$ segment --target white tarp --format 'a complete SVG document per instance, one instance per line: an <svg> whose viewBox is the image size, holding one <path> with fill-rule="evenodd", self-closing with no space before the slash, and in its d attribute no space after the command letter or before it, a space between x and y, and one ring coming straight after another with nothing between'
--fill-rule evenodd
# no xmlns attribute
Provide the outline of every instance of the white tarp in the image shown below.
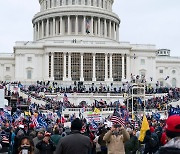
<svg viewBox="0 0 180 154"><path fill-rule="evenodd" d="M5 107L4 102L4 89L0 89L0 108L4 108Z"/></svg>

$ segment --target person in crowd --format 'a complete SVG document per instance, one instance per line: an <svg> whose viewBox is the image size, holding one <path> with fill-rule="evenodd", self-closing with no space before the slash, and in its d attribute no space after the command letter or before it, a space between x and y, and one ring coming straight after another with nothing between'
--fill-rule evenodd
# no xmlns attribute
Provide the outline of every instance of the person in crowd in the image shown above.
<svg viewBox="0 0 180 154"><path fill-rule="evenodd" d="M81 134L80 131L82 127L82 121L78 118L77 118L73 120L71 124L71 134L62 138L59 143L56 150L56 154L88 154L90 153L92 147L91 146L90 138Z"/></svg>
<svg viewBox="0 0 180 154"><path fill-rule="evenodd" d="M163 146L162 146L158 152L160 154L179 154L180 152L180 116L178 115L173 115L169 117L166 122L166 130L167 140L168 142Z"/></svg>
<svg viewBox="0 0 180 154"><path fill-rule="evenodd" d="M35 149L34 150L34 154L39 154L39 151L36 147L37 144L41 141L42 141L42 140L44 137L44 130L40 129L37 134L37 135L33 140L34 145Z"/></svg>
<svg viewBox="0 0 180 154"><path fill-rule="evenodd" d="M53 142L52 142L50 138L51 134L48 132L47 131L44 135L44 136L43 140L37 143L36 148L39 149L39 154L49 154L53 153L56 149L56 147Z"/></svg>
<svg viewBox="0 0 180 154"><path fill-rule="evenodd" d="M51 139L55 145L56 147L58 145L60 138L61 140L61 135L59 134L60 132L58 127L56 127L54 131L54 133L51 137Z"/></svg>
<svg viewBox="0 0 180 154"><path fill-rule="evenodd" d="M18 149L18 154L34 154L34 144L31 138L30 138L26 136L25 136L21 138L19 142Z"/></svg>
<svg viewBox="0 0 180 154"><path fill-rule="evenodd" d="M114 124L108 132L104 135L103 140L105 140L107 145L108 153L109 154L125 154L124 143L128 140L130 139L128 132L126 131L124 127L117 124Z"/></svg>
<svg viewBox="0 0 180 154"><path fill-rule="evenodd" d="M98 142L101 147L101 153L103 154L107 154L107 148L106 143L103 139L104 135L107 133L107 129L104 127L102 127L99 131L100 135L99 136Z"/></svg>
<svg viewBox="0 0 180 154"><path fill-rule="evenodd" d="M128 128L126 129L130 136L130 139L129 140L125 142L125 153L128 154L136 154L136 150L137 151L139 147L139 143L138 139L135 135L135 133L132 128Z"/></svg>
<svg viewBox="0 0 180 154"><path fill-rule="evenodd" d="M154 128L149 128L151 129L146 131L146 135L145 135L143 143L145 144L144 154L152 154L156 152L158 150L159 146L159 140L157 134L156 134L152 131L154 131Z"/></svg>

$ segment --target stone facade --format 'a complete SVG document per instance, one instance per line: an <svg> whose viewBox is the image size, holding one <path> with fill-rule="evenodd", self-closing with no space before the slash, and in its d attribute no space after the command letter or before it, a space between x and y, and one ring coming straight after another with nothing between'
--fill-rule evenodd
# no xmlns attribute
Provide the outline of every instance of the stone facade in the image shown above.
<svg viewBox="0 0 180 154"><path fill-rule="evenodd" d="M180 73L180 58L170 57L170 51L165 49L158 50L155 45L145 44L131 44L128 42L119 42L119 37L120 19L112 10L113 0L39 0L40 6L40 11L34 17L32 21L33 25L34 33L33 41L23 42L16 42L13 54L9 55L0 54L0 69L2 73L0 75L0 80L6 80L30 82L34 82L38 80L51 81L57 81L64 85L74 83L74 81L82 81L86 84L97 83L101 83L112 84L110 83L120 84L124 81L129 81L132 75L145 75L147 82L154 84L159 81L162 86L180 86L180 80L178 77Z"/></svg>

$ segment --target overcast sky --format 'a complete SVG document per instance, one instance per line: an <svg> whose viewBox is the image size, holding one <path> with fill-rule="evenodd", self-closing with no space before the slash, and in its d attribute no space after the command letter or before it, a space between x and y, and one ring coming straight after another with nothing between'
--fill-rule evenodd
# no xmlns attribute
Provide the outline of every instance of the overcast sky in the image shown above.
<svg viewBox="0 0 180 154"><path fill-rule="evenodd" d="M114 0L113 11L118 14L121 20L120 29L120 41L127 41L131 43L140 44L155 44L159 48L167 48L171 50L171 56L180 56L180 0ZM5 52L13 52L13 47L16 41L31 41L33 37L32 21L33 15L39 11L39 5L38 0L1 0L0 7L0 53Z"/></svg>

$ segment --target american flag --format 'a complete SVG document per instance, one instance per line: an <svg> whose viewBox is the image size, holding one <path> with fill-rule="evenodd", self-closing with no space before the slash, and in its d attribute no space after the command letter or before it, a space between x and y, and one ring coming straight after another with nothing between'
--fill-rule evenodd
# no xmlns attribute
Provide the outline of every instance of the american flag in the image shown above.
<svg viewBox="0 0 180 154"><path fill-rule="evenodd" d="M36 117L35 119L35 116L32 116L32 123L33 123L35 127L39 127L39 124Z"/></svg>
<svg viewBox="0 0 180 154"><path fill-rule="evenodd" d="M63 102L68 102L68 98L66 93L64 93Z"/></svg>
<svg viewBox="0 0 180 154"><path fill-rule="evenodd" d="M125 121L120 115L117 111L114 111L114 112L111 118L111 122L114 124L119 124L123 126L125 126Z"/></svg>

